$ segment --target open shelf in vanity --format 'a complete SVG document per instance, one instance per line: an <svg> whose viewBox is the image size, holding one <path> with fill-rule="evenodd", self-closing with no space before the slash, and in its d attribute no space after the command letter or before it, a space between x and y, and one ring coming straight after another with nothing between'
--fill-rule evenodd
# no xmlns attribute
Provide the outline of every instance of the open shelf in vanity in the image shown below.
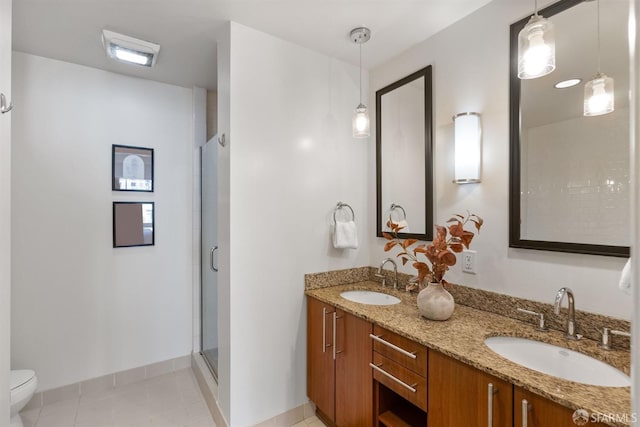
<svg viewBox="0 0 640 427"><path fill-rule="evenodd" d="M428 352L426 347L377 325L374 325L374 332L371 336L373 343L373 361L372 365L374 384L374 405L376 426L394 427L417 426L426 426L427 420L427 388Z"/></svg>
<svg viewBox="0 0 640 427"><path fill-rule="evenodd" d="M427 413L394 392L382 384L374 381L374 395L377 426L382 427L402 427L427 426Z"/></svg>

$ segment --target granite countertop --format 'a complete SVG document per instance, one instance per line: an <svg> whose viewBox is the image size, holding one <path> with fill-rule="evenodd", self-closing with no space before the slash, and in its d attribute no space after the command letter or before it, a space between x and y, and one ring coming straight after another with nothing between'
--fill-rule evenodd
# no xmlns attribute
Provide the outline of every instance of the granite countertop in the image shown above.
<svg viewBox="0 0 640 427"><path fill-rule="evenodd" d="M416 303L416 294L381 287L378 282L362 281L356 283L306 290L306 294L399 334L483 371L572 409L586 409L590 413L613 414L618 416L618 421L610 421L609 425L624 426L629 424L619 420L626 415L630 421L630 387L604 387L587 385L564 380L529 369L508 360L495 353L484 344L485 337L493 336L515 336L539 340L574 350L607 362L628 374L630 373L630 352L621 350L604 351L598 348L597 342L591 340L567 341L559 331L537 332L533 325L510 318L458 304L451 318L445 322L431 321L420 316ZM340 293L348 290L373 290L390 294L401 299L401 303L389 306L377 306L355 303L340 297Z"/></svg>

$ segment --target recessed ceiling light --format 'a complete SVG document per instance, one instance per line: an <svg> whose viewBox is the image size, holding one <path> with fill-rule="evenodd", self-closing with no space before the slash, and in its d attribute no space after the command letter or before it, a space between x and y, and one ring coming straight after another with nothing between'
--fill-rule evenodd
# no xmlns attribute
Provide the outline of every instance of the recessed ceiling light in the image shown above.
<svg viewBox="0 0 640 427"><path fill-rule="evenodd" d="M160 45L103 29L102 40L108 56L122 62L151 67L155 65L160 48Z"/></svg>
<svg viewBox="0 0 640 427"><path fill-rule="evenodd" d="M562 89L572 87L578 85L581 81L581 79L577 78L571 78L573 79L569 79L562 81L561 81L555 84L554 87L558 89Z"/></svg>

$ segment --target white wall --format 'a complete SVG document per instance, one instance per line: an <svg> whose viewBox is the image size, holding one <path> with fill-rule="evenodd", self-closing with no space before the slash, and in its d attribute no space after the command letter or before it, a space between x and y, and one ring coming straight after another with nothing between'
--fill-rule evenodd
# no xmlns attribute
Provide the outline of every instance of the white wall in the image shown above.
<svg viewBox="0 0 640 427"><path fill-rule="evenodd" d="M370 93L429 64L433 64L436 222L443 223L453 213L475 212L486 220L481 235L475 239L471 248L478 251L478 275L462 274L458 265L446 275L450 281L507 294L551 303L558 288L569 285L575 291L577 308L630 320L632 309L632 300L617 290L619 275L625 260L618 258L556 253L508 248L508 210L509 126L508 120L509 90L509 25L531 13L532 3L528 0L496 0L427 40L404 52L371 72ZM483 135L483 181L478 185L453 185L453 115L465 111L477 111L482 113ZM375 168L370 167L368 182L369 205L367 211L371 219L375 217ZM372 238L370 263L376 265L386 255L383 251L384 240ZM370 144L369 163L373 166L375 159L374 144ZM374 224L371 220L368 235L374 235ZM403 271L412 272L407 266Z"/></svg>
<svg viewBox="0 0 640 427"><path fill-rule="evenodd" d="M629 159L629 108L617 108L614 112L603 116L573 118L530 128L522 131L523 142L526 147L522 154L522 163L526 165L521 172L522 204L522 217L521 234L524 239L630 246L630 182Z"/></svg>
<svg viewBox="0 0 640 427"><path fill-rule="evenodd" d="M631 402L631 413L638 413L640 409L640 363L640 352L638 344L640 336L640 289L638 285L638 274L640 270L640 259L637 255L637 251L640 246L640 175L637 168L640 164L640 152L638 144L640 140L640 124L638 120L638 113L640 109L640 39L638 35L638 25L640 21L640 0L630 0L629 34L632 41L629 46L630 54L630 122L631 150L631 176L632 220L631 224L632 240L632 260L631 264L632 278L632 297L633 301L632 320L631 375L632 379ZM631 424L635 426L640 425L640 419Z"/></svg>
<svg viewBox="0 0 640 427"><path fill-rule="evenodd" d="M193 86L193 137L192 156L193 166L192 170L193 204L193 216L192 248L193 256L192 261L193 293L193 305L192 322L193 326L192 335L192 350L198 353L201 349L201 321L200 317L201 313L200 307L201 289L201 180L201 156L200 151L202 146L206 143L207 123L207 92L205 88L200 88Z"/></svg>
<svg viewBox="0 0 640 427"><path fill-rule="evenodd" d="M230 424L231 405L231 288L230 249L231 245L230 226L230 183L231 179L230 162L230 147L218 149L218 228L217 233L219 249L218 254L218 326L219 354L218 367L219 405L226 422ZM225 135L227 140L231 140L231 90L231 31L232 23L226 22L216 35L218 71L217 91L218 131L219 136Z"/></svg>
<svg viewBox="0 0 640 427"><path fill-rule="evenodd" d="M0 391L0 425L8 425L10 414L10 387L9 383L10 353L11 271L11 230L10 226L11 211L11 117L13 113L0 114ZM12 0L0 0L0 93L4 93L8 100L12 100L11 81L11 20Z"/></svg>
<svg viewBox="0 0 640 427"><path fill-rule="evenodd" d="M358 102L358 68L232 22L228 32L230 50L219 44L218 51L222 69L229 67L231 74L222 73L218 88L220 118L219 133L226 133L228 144L220 153L220 225L220 297L229 308L222 314L221 325L230 329L230 360L221 355L221 395L226 416L234 426L246 426L272 417L306 402L306 315L304 293L304 274L369 264L367 229L367 153L371 142L351 138L351 116ZM355 212L361 246L359 250L335 250L330 245L329 225L334 206L340 201L350 204ZM226 381L224 369L227 362L230 369L230 402L224 402ZM225 332L221 332L221 348L224 344Z"/></svg>
<svg viewBox="0 0 640 427"><path fill-rule="evenodd" d="M33 368L37 373L41 390L188 354L192 344L192 90L124 76L72 64L14 52L14 102L21 107L13 113L12 202L12 363L14 368ZM111 191L111 143L155 148L155 193L130 193ZM156 201L155 246L112 249L112 204L114 200L133 201Z"/></svg>

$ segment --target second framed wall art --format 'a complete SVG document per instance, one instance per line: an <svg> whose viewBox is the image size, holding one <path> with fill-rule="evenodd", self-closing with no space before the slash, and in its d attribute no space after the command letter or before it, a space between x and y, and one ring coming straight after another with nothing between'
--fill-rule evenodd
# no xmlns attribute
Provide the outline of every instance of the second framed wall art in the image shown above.
<svg viewBox="0 0 640 427"><path fill-rule="evenodd" d="M151 148L117 145L112 145L112 191L127 191L150 192L154 192L154 150Z"/></svg>

